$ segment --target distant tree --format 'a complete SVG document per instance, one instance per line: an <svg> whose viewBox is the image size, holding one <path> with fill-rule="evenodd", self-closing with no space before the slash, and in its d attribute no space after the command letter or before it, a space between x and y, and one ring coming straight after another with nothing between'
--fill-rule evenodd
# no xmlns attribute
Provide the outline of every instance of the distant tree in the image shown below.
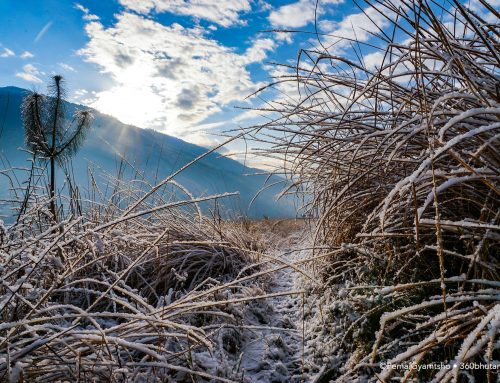
<svg viewBox="0 0 500 383"><path fill-rule="evenodd" d="M91 125L92 115L89 111L77 110L70 121L66 118L64 97L65 93L63 76L56 75L51 78L51 83L48 88L48 97L36 92L32 92L24 98L22 106L22 116L27 146L34 152L35 156L49 162L50 168L50 173L48 182L51 200L49 207L55 221L57 218L55 197L56 185L56 161L60 163L65 159L69 159L76 153L83 142L87 131Z"/></svg>

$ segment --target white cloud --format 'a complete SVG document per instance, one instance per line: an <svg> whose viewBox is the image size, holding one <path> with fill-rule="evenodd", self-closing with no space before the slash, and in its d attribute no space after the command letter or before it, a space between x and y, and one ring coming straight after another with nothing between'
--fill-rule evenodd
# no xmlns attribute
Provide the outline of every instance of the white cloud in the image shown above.
<svg viewBox="0 0 500 383"><path fill-rule="evenodd" d="M11 50L8 48L4 47L2 53L0 53L0 57L5 58L15 56L15 53Z"/></svg>
<svg viewBox="0 0 500 383"><path fill-rule="evenodd" d="M315 3L310 0L300 0L294 3L283 6L274 11L271 12L269 16L269 20L273 26L294 28L303 27L314 20L315 10Z"/></svg>
<svg viewBox="0 0 500 383"><path fill-rule="evenodd" d="M319 20L319 28L329 36L320 35L322 45L312 39L308 42L316 45L318 52L322 52L325 46L330 54L336 56L353 56L350 39L366 42L372 38L374 33L379 32L379 28L387 28L390 24L386 17L392 17L391 11L387 10L382 14L368 6L362 11L344 16L338 21L328 19ZM312 100L319 100L317 104L310 105L312 109L317 109L319 113L324 113L322 102L326 98L323 92L314 93L314 97L307 100L314 91L303 84L298 86L293 69L282 66L266 66L265 68L277 83L273 88L274 92L269 95L266 108L270 109L274 106L278 109L282 109L282 103L294 105L300 102L308 102ZM320 54L312 54L311 58L304 56L300 63L300 68L304 69L305 74L308 70L312 70L314 65L325 74L331 73L332 67L328 60L323 60L316 64L315 60ZM364 60L367 67L372 70L383 63L383 54L379 52L366 54L366 48L363 47L361 52L365 53ZM329 89L338 94L337 102L346 105L350 96L350 89L339 85ZM251 120L258 118L258 114L254 112L248 112L243 115L238 116L236 120ZM306 20L314 21L314 16L312 19L305 14L305 19L297 21L295 25L305 25ZM271 119L280 117L278 113L263 113L265 117ZM292 15L297 9L293 12L288 9L290 13L289 25L295 22ZM274 22L284 24L287 16L283 14L284 19L279 18ZM306 2L302 0L290 5L296 5L300 3L305 6ZM295 116L289 116L287 121L293 121ZM323 8L322 15L326 15L327 9ZM393 0L399 4L400 0ZM284 10L281 8L276 12ZM296 64L292 62L292 67ZM309 85L314 86L311 82Z"/></svg>
<svg viewBox="0 0 500 383"><path fill-rule="evenodd" d="M81 11L85 14L89 13L89 9L85 7L79 3L75 3L74 6L74 8Z"/></svg>
<svg viewBox="0 0 500 383"><path fill-rule="evenodd" d="M297 2L282 6L270 13L269 18L270 23L275 27L296 28L302 27L314 21L317 2L316 0L299 0ZM323 13L323 6L330 4L337 4L342 2L344 0L320 0L318 4L317 17Z"/></svg>
<svg viewBox="0 0 500 383"><path fill-rule="evenodd" d="M25 59L33 58L34 56L34 54L28 51L24 51L20 56L20 58Z"/></svg>
<svg viewBox="0 0 500 383"><path fill-rule="evenodd" d="M97 15L93 14L90 13L89 9L78 3L74 3L74 8L79 10L83 12L83 19L89 21L95 21L100 19Z"/></svg>
<svg viewBox="0 0 500 383"><path fill-rule="evenodd" d="M25 81L37 83L42 83L43 81L37 76L43 75L44 73L38 70L34 65L30 64L27 64L23 66L23 71L21 72L17 72L15 76L24 79Z"/></svg>
<svg viewBox="0 0 500 383"><path fill-rule="evenodd" d="M319 20L318 25L319 29L322 31L334 30L334 25L335 25L333 21L331 20L326 19L322 20Z"/></svg>
<svg viewBox="0 0 500 383"><path fill-rule="evenodd" d="M147 14L153 11L158 13L167 12L173 13L177 15L184 15L207 20L225 27L235 24L243 23L239 18L240 13L247 12L251 10L250 0L140 0L118 0L122 5L129 9L142 14Z"/></svg>
<svg viewBox="0 0 500 383"><path fill-rule="evenodd" d="M74 91L73 99L79 99L87 95L88 93L89 92L85 89L81 88Z"/></svg>
<svg viewBox="0 0 500 383"><path fill-rule="evenodd" d="M259 62L266 58L269 51L273 51L276 47L276 43L273 39L267 38L259 38L253 41L252 46L247 49L245 54L249 63L252 62Z"/></svg>
<svg viewBox="0 0 500 383"><path fill-rule="evenodd" d="M468 0L464 5L468 8L472 10L481 17L487 22L495 25L498 24L498 18L495 13L488 10L480 0ZM500 0L491 0L487 2L492 8L496 9L500 8Z"/></svg>
<svg viewBox="0 0 500 383"><path fill-rule="evenodd" d="M71 66L65 63L58 63L59 66L63 69L70 72L76 72L76 70Z"/></svg>
<svg viewBox="0 0 500 383"><path fill-rule="evenodd" d="M74 102L80 103L84 105L93 105L96 101L97 100L96 96L97 92L95 91L88 91L85 89L82 88L75 90L72 95L72 98Z"/></svg>
<svg viewBox="0 0 500 383"><path fill-rule="evenodd" d="M375 69L380 69L384 59L385 55L383 52L377 51L372 53L364 55L363 60L364 63L367 69L371 71Z"/></svg>
<svg viewBox="0 0 500 383"><path fill-rule="evenodd" d="M281 42L285 42L289 44L293 41L291 32L279 31L275 31L273 35L273 36L277 41Z"/></svg>
<svg viewBox="0 0 500 383"><path fill-rule="evenodd" d="M18 72L17 74L16 72L16 77L18 77L24 79L25 81L37 83L41 83L43 82L41 79L34 75L29 73L23 72Z"/></svg>
<svg viewBox="0 0 500 383"><path fill-rule="evenodd" d="M201 28L185 28L177 24L165 26L153 20L131 13L124 13L117 16L117 24L106 29L101 23L91 22L85 27L90 41L79 53L88 61L97 64L102 72L110 76L114 83L111 87L95 94L95 101L90 105L104 112L115 116L127 123L156 129L178 136L185 136L192 132L192 128L230 103L241 100L262 85L253 82L246 67L249 63L262 60L267 52L275 48L271 39L257 38L245 54L238 54L233 50L208 37Z"/></svg>
<svg viewBox="0 0 500 383"><path fill-rule="evenodd" d="M99 20L100 19L97 15L93 14L85 14L83 17L84 20L91 21Z"/></svg>
<svg viewBox="0 0 500 383"><path fill-rule="evenodd" d="M339 22L329 25L325 24L324 32L330 35L322 38L323 45L327 47L333 47L338 50L350 46L352 42L348 39L356 40L360 42L365 42L372 38L374 33L379 32L379 28L383 29L390 25L388 18L392 16L392 12L388 9L384 8L384 12L380 14L379 10L369 6L361 12L347 15ZM398 0L395 0L395 6L399 5Z"/></svg>
<svg viewBox="0 0 500 383"><path fill-rule="evenodd" d="M272 9L273 8L271 4L270 4L264 0L257 0L257 2L256 7L258 11L268 11Z"/></svg>

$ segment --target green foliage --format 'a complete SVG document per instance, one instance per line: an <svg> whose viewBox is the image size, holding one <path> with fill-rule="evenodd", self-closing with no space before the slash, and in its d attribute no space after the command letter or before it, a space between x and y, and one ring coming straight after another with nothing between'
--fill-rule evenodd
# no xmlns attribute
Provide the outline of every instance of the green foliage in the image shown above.
<svg viewBox="0 0 500 383"><path fill-rule="evenodd" d="M45 96L39 93L34 92L27 95L24 99L22 107L22 117L25 129L26 142L29 148L37 155L47 159L54 158L58 160L69 159L76 153L83 142L86 134L92 122L92 115L90 111L86 110L76 110L71 121L66 118L64 98L65 94L63 77L57 75L52 78L53 82L49 87L49 96Z"/></svg>
<svg viewBox="0 0 500 383"><path fill-rule="evenodd" d="M33 92L24 98L22 106L22 116L27 147L31 149L36 157L49 161L50 167L49 187L50 191L50 209L55 221L58 221L55 201L56 195L55 161L61 163L65 160L69 160L78 150L83 141L92 121L92 114L88 111L76 110L71 121L66 119L64 96L65 96L64 81L61 75L54 75L48 89L49 97Z"/></svg>

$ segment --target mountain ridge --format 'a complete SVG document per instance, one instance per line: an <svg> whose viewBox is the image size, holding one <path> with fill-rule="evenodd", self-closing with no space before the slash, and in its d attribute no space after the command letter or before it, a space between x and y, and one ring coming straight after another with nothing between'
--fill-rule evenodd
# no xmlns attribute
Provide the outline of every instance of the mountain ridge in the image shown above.
<svg viewBox="0 0 500 383"><path fill-rule="evenodd" d="M208 149L150 129L144 129L123 123L114 117L102 113L82 105L66 102L67 114L71 115L74 110L83 108L92 110L95 117L91 130L81 149L72 161L76 179L81 181L79 187L86 183L88 167L98 165L102 173L115 174L122 155L135 168L144 172L145 179L152 183L165 178L200 155L206 153ZM217 152L212 152L174 178L195 196L218 194L228 192L240 192L239 196L222 203L231 216L247 216L251 218L287 218L295 216L295 207L291 198L286 198L276 201L274 197L282 190L282 186L276 185L266 190L249 206L254 197L265 184L266 180L271 183L285 180L273 175L268 181L268 175L261 169L249 167L235 160L226 157ZM22 166L28 157L26 153L16 149L25 147L24 134L20 113L22 98L29 90L12 86L0 87L0 156L4 156L13 167ZM7 190L0 185L0 198L6 198Z"/></svg>

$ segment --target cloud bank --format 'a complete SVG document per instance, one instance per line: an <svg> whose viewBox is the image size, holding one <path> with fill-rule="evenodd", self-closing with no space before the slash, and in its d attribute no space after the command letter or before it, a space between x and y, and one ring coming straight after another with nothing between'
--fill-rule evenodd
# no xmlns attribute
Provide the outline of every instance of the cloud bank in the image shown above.
<svg viewBox="0 0 500 383"><path fill-rule="evenodd" d="M324 7L333 4L338 4L343 2L343 0L320 0L319 2L315 0L300 0L296 2L282 6L271 12L268 18L270 23L275 27L288 28L298 28L303 27L310 23L314 22L315 18L321 15L324 11Z"/></svg>
<svg viewBox="0 0 500 383"><path fill-rule="evenodd" d="M189 129L232 102L241 100L262 85L252 81L247 65L263 60L269 51L275 49L275 42L268 38L256 38L246 52L239 54L215 40L209 38L204 30L198 27L187 28L177 24L166 26L144 16L129 12L125 12L117 16L117 21L112 27L106 28L99 21L87 23L86 30L90 42L78 52L88 61L96 64L104 74L108 75L113 81L113 86L103 91L96 93L91 105L104 112L117 116L125 122L143 127L147 127L181 136L189 133ZM147 4L140 2L145 10Z"/></svg>
<svg viewBox="0 0 500 383"><path fill-rule="evenodd" d="M217 1L211 0L143 0L139 1L135 0L119 0L120 3L128 9L144 14L148 14L154 11L158 13L166 12L203 19L220 25L226 27L243 22L240 18L240 14L251 11L251 5L249 0L221 0Z"/></svg>

